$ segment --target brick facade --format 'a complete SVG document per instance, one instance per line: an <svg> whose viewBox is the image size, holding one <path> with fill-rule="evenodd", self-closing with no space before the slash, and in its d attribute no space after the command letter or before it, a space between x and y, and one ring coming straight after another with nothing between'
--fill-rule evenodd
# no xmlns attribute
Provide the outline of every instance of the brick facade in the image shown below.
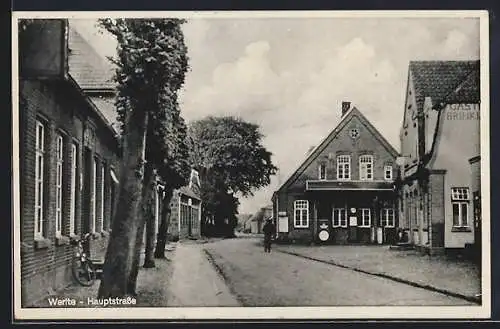
<svg viewBox="0 0 500 329"><path fill-rule="evenodd" d="M345 244L350 243L387 243L394 239L397 219L393 177L395 177L395 161L397 152L355 107L344 113L339 124L332 132L308 157L304 162L273 195L273 215L276 220L278 232L278 239L308 243L319 240L318 233L325 229L329 236L325 243ZM308 222L303 225L295 225L295 201L306 201ZM349 178L338 177L339 156L349 156ZM371 176L367 179L361 178L360 159L364 156L371 157ZM381 215L386 208L391 212L394 224L389 226L382 224ZM346 220L342 225L337 225L334 212L340 208L340 216ZM369 218L369 224L363 223L362 216L364 210ZM385 173L386 166L390 166L390 178L386 180ZM318 177L323 171L320 166L326 169L325 177Z"/></svg>
<svg viewBox="0 0 500 329"><path fill-rule="evenodd" d="M98 117L92 110L82 94L67 82L62 81L54 82L38 80L28 80L20 79L20 91L19 126L21 205L21 261L22 299L24 306L50 292L61 288L71 283L70 263L74 249L69 243L71 238L89 231L88 223L89 205L84 204L91 199L97 200L98 210L102 202L99 194L91 197L86 193L90 191L88 183L92 181L92 173L87 170L84 164L84 151L97 156L109 166L118 167L118 145L103 123L97 125L95 143L86 145L84 138L85 122L90 119L98 122ZM43 239L35 238L35 164L36 124L37 120L44 126L43 218ZM56 146L58 136L63 137L62 190L62 230L60 238L56 236L56 191L57 169ZM95 240L91 241L92 257L103 257L107 244L106 233L102 234L99 229ZM73 143L77 148L75 200L71 200L72 148ZM113 201L109 198L110 178L105 180L104 215L104 221L108 223ZM75 232L70 232L70 219L72 204L74 201ZM99 226L103 219L97 210ZM101 185L98 178L98 192ZM105 170L105 175L109 175L109 170ZM100 169L97 178L101 175Z"/></svg>
<svg viewBox="0 0 500 329"><path fill-rule="evenodd" d="M34 47L29 34L20 36L21 63L19 85L19 132L20 204L21 270L22 304L25 308L44 296L68 285L73 281L71 274L71 262L74 252L71 240L79 237L90 230L91 200L95 200L98 230L90 244L91 258L103 258L107 244L107 233L102 229L102 223L107 227L115 203L111 196L111 190L117 188L109 177L111 168L117 173L119 168L120 147L114 131L96 107L68 72L68 49L67 40L58 36L67 36L68 25L67 20L36 20L27 31L37 36L38 47ZM92 186L94 175L91 165L92 159L98 159L96 189ZM62 149L58 156L58 142L62 138ZM41 235L36 232L37 223L41 223ZM57 229L59 214L61 219L60 234ZM37 168L43 168L43 172L36 174ZM36 186L42 186L39 194ZM37 151L37 139L40 143Z"/></svg>

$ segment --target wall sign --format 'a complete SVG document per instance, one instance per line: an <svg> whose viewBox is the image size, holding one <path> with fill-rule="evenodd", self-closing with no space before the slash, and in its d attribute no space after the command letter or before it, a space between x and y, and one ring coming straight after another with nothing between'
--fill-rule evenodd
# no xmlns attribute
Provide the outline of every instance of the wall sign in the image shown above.
<svg viewBox="0 0 500 329"><path fill-rule="evenodd" d="M322 241L327 241L329 238L329 234L327 230L323 230L319 232L319 239Z"/></svg>
<svg viewBox="0 0 500 329"><path fill-rule="evenodd" d="M349 225L352 226L357 226L357 217L355 216L351 216L349 217L350 223Z"/></svg>

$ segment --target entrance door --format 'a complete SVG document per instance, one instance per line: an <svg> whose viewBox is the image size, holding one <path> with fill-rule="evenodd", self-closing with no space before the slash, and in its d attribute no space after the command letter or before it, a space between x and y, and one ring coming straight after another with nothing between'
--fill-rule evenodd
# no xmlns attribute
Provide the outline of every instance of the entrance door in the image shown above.
<svg viewBox="0 0 500 329"><path fill-rule="evenodd" d="M358 242L359 238L358 233L358 224L360 221L360 209L358 208L352 207L348 207L348 216L349 238L349 242Z"/></svg>
<svg viewBox="0 0 500 329"><path fill-rule="evenodd" d="M317 205L317 224L316 235L315 239L317 239L321 242L326 242L332 239L331 238L332 231L331 233L330 225L332 213L332 208L331 204L327 201L319 201Z"/></svg>

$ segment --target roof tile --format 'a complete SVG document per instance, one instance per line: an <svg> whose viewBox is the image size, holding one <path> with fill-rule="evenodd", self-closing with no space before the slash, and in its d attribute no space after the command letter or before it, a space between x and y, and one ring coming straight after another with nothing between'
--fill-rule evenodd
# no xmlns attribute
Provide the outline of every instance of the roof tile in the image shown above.
<svg viewBox="0 0 500 329"><path fill-rule="evenodd" d="M456 97L464 99L470 96L479 89L479 60L473 61L411 61L409 67L411 76L413 78L418 108L422 108L425 96L440 101L445 101L454 91L458 87L472 74L478 77L476 79L472 78L468 83L464 91L458 93Z"/></svg>
<svg viewBox="0 0 500 329"><path fill-rule="evenodd" d="M97 53L95 49L86 41L76 29L69 27L69 38L68 42L69 46L69 71L71 75L83 90L94 89L114 89L115 83L113 80L114 70L110 62L107 61L104 57Z"/></svg>

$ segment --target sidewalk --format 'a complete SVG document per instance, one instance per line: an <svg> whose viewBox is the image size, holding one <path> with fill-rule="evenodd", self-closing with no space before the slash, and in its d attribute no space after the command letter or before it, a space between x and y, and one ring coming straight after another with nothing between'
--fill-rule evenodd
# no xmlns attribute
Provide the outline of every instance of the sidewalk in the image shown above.
<svg viewBox="0 0 500 329"><path fill-rule="evenodd" d="M155 259L155 268L150 268L146 269L142 267L144 260L144 253L141 253L140 268L137 280L137 285L136 289L137 295L137 301L136 305L127 305L127 307L162 307L167 306L168 292L169 285L171 281L173 270L173 264L172 260L175 256L176 244L169 244L166 248L166 255L167 259ZM48 296L34 303L31 307L45 308L48 307L54 308L49 303L49 299L56 297L74 299L83 302L77 304L76 307L85 308L98 308L103 306L96 306L88 305L87 298L97 298L100 280L96 280L93 286L89 287L85 287L77 284L76 282L67 287ZM59 306L63 308L68 306Z"/></svg>
<svg viewBox="0 0 500 329"><path fill-rule="evenodd" d="M203 253L199 245L188 243L180 243L177 247L175 257L173 261L174 265L172 280L175 284L171 285L168 294L168 306L175 307L204 307L215 306L222 307L239 306L238 302L233 296L226 285L209 262Z"/></svg>
<svg viewBox="0 0 500 329"><path fill-rule="evenodd" d="M319 261L351 269L365 273L384 277L419 287L440 292L457 297L480 303L481 283L480 272L476 265L464 261L452 260L443 257L422 255L413 250L400 251L390 250L388 246L310 246L288 245L274 245L275 249L282 252Z"/></svg>

